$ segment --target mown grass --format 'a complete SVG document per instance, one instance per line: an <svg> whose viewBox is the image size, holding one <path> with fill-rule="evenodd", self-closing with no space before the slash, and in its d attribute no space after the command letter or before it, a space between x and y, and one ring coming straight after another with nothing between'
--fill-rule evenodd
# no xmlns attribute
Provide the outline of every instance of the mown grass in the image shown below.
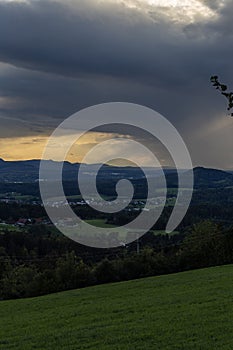
<svg viewBox="0 0 233 350"><path fill-rule="evenodd" d="M15 349L30 350L34 349L47 350L76 350L80 349L127 350L137 349L154 350L178 349L233 350L233 266L223 266L170 275L86 288L37 298L14 301L0 302L0 349Z"/></svg>

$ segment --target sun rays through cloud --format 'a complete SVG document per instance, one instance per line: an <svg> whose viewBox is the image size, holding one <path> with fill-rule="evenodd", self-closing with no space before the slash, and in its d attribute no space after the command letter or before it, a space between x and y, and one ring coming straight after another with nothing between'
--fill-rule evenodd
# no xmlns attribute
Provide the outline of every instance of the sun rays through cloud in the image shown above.
<svg viewBox="0 0 233 350"><path fill-rule="evenodd" d="M213 18L217 16L216 12L212 8L208 6L206 1L196 0L99 0L100 2L104 3L116 3L123 4L127 7L138 10L147 14L151 17L156 17L156 15L163 15L169 17L177 22L194 22L200 20ZM221 0L218 5L221 6Z"/></svg>

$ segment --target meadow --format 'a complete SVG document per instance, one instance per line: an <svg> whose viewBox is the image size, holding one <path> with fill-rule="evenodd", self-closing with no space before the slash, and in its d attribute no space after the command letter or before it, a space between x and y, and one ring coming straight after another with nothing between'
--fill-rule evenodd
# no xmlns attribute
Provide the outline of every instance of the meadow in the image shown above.
<svg viewBox="0 0 233 350"><path fill-rule="evenodd" d="M88 219L90 220L85 220L85 222L98 228L117 228L117 231L124 233L124 231L120 228L117 226L112 224L108 224L105 219ZM167 235L166 231L162 230L152 230L149 232L153 232L155 236L156 235ZM179 231L174 231L168 234L171 236L177 234L179 234ZM138 231L139 235L141 232L139 229ZM127 232L130 232L130 230L127 230ZM135 230L134 231L135 233Z"/></svg>
<svg viewBox="0 0 233 350"><path fill-rule="evenodd" d="M102 285L35 298L0 302L0 349L5 350L11 349L28 350L36 349L45 350L77 350L81 349L120 350L144 349L163 350L178 349L229 350L233 349L233 265L209 268L119 283Z"/></svg>

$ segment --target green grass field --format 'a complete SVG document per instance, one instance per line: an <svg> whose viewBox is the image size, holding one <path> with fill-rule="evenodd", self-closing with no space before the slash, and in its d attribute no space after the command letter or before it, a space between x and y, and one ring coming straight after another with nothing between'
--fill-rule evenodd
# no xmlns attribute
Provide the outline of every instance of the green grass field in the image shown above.
<svg viewBox="0 0 233 350"><path fill-rule="evenodd" d="M105 219L91 219L89 220L85 220L85 222L91 225L101 228L117 228L117 225L107 224ZM153 230L152 232L156 235L163 235L168 234L163 230ZM173 232L168 235L171 235L179 234L179 231L173 231ZM119 232L121 232L121 229L118 227ZM140 235L140 230L138 230L138 231Z"/></svg>
<svg viewBox="0 0 233 350"><path fill-rule="evenodd" d="M174 349L233 350L233 266L231 265L145 279L99 286L30 299L0 302L0 350L16 349L29 350L35 349L46 350L71 350L88 349L119 350L148 349L159 350Z"/></svg>
<svg viewBox="0 0 233 350"><path fill-rule="evenodd" d="M117 226L110 224L108 224L106 222L106 220L102 219L89 219L91 220L86 220L84 221L91 225L102 228L113 228Z"/></svg>

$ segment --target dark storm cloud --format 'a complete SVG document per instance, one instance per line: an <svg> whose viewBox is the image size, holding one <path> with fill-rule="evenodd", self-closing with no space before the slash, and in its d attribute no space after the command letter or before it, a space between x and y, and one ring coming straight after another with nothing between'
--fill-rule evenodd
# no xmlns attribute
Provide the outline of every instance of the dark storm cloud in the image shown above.
<svg viewBox="0 0 233 350"><path fill-rule="evenodd" d="M171 43L177 37L173 33L174 28L169 28L168 23L152 23L145 16L129 9L115 15L114 11L124 7L117 5L111 7L99 6L94 7L94 2L88 1L84 4L80 1L76 1L76 7L69 6L65 3L46 1L31 1L29 5L25 3L0 3L0 59L4 62L9 62L17 66L75 77L102 75L121 77L145 78L151 80L156 76L162 81L163 72L159 69L166 56L166 47L170 46L170 55L177 56L181 43ZM170 72L175 66L175 62L170 61ZM172 73L169 80L173 80ZM92 2L93 9L89 6Z"/></svg>
<svg viewBox="0 0 233 350"><path fill-rule="evenodd" d="M194 144L194 138L200 128L209 132L211 122L219 118L219 114L225 111L225 101L210 87L209 78L211 74L218 74L227 82L231 80L233 71L232 62L233 47L232 42L233 25L232 21L233 3L225 0L225 6L219 6L224 2L211 0L200 0L218 13L218 18L198 21L194 24L184 23L180 24L156 13L156 11L145 13L130 9L122 4L96 4L94 0L61 2L38 0L27 3L19 2L0 2L0 61L4 63L0 68L0 94L2 98L0 110L1 115L28 121L30 128L35 131L42 126L48 129L75 111L93 104L111 101L128 101L141 104L154 108L169 118L181 132L187 142ZM194 158L201 156L200 139L198 146L193 146ZM208 135L209 139L216 140L216 136Z"/></svg>
<svg viewBox="0 0 233 350"><path fill-rule="evenodd" d="M92 76L111 76L142 80L152 84L159 83L166 86L166 82L173 85L182 84L187 80L187 75L191 77L190 67L202 50L204 55L211 43L207 43L203 40L192 40L182 33L182 29L177 25L161 18L156 18L156 11L151 15L155 20L144 14L131 9L127 9L122 5L96 6L94 1L76 1L75 6L68 2L41 1L31 1L30 4L20 2L0 3L0 59L4 62L10 62L17 66L75 77ZM197 67L202 65L196 62ZM203 60L207 59L205 54Z"/></svg>

